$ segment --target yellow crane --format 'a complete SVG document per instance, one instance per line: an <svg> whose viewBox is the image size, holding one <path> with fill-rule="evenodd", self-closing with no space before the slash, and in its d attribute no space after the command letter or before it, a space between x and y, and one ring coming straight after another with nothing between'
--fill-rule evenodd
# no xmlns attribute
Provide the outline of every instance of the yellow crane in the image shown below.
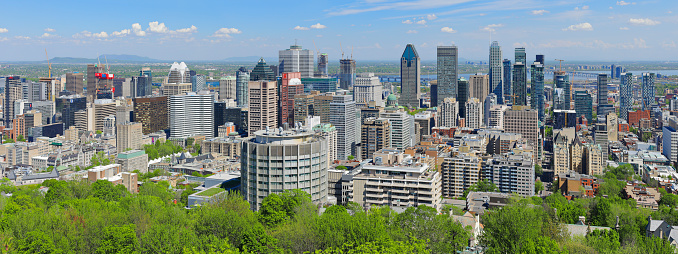
<svg viewBox="0 0 678 254"><path fill-rule="evenodd" d="M45 47L45 52L48 64L48 78L49 78L53 77L51 75L51 63L49 62L49 58Z"/></svg>
<svg viewBox="0 0 678 254"><path fill-rule="evenodd" d="M559 67L559 71L563 72L562 71L562 62L566 60L556 59L555 60L560 62Z"/></svg>

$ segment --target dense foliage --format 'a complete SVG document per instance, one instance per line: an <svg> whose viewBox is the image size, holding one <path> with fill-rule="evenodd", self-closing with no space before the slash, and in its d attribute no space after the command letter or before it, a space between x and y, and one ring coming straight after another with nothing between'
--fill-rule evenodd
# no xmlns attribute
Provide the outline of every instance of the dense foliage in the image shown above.
<svg viewBox="0 0 678 254"><path fill-rule="evenodd" d="M161 142L157 142L152 145L144 145L144 150L147 155L148 153L149 160L153 160L162 157L184 151L183 147L176 145L169 140L168 140L163 143ZM197 150L200 150L199 144L197 147Z"/></svg>

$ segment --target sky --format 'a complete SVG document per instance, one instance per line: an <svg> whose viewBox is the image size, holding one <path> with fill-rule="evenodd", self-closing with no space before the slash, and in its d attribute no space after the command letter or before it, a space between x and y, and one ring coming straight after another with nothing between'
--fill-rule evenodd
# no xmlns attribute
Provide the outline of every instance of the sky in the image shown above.
<svg viewBox="0 0 678 254"><path fill-rule="evenodd" d="M414 44L422 61L434 61L437 45L457 45L460 58L487 61L490 41L495 39L502 46L504 58L513 59L514 47L525 47L530 60L537 54L545 54L547 59L559 59L585 61L678 61L678 0L632 1L489 0L373 0L351 1L320 0L274 1L265 0L251 1L170 1L2 1L0 5L5 11L0 16L0 61L24 61L45 60L45 48L51 57L73 57L96 58L97 54L130 54L171 61L221 60L232 57L259 56L277 58L278 51L296 43L307 49L327 53L331 61L338 61L343 53L357 60L398 61L406 44Z"/></svg>

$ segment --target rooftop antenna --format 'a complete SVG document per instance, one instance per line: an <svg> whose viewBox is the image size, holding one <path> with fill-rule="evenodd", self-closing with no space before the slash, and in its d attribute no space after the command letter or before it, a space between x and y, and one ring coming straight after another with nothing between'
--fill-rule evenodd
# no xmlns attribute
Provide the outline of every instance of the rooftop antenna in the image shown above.
<svg viewBox="0 0 678 254"><path fill-rule="evenodd" d="M295 39L295 46L299 45L297 43L297 39Z"/></svg>

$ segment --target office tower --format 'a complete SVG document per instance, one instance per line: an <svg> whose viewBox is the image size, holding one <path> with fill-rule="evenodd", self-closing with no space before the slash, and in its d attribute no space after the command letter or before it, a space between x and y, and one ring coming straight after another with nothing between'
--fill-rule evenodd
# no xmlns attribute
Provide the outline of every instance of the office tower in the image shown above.
<svg viewBox="0 0 678 254"><path fill-rule="evenodd" d="M577 115L575 110L554 110L554 122L553 129L559 129L566 128L575 127L577 123Z"/></svg>
<svg viewBox="0 0 678 254"><path fill-rule="evenodd" d="M294 130L287 131L271 130L263 130L251 134L252 137L243 142L241 159L242 171L241 190L244 197L250 204L250 209L257 211L266 197L269 193L280 193L286 190L300 189L310 194L312 202L317 205L325 204L327 197L327 192L328 181L327 177L328 165L328 141L323 137L311 132L305 132ZM284 157L289 163L277 163Z"/></svg>
<svg viewBox="0 0 678 254"><path fill-rule="evenodd" d="M112 115L115 116L116 114L116 104L114 100L110 99L98 99L94 101L94 108L95 116L94 120L95 126L95 130L103 131L104 127L105 118Z"/></svg>
<svg viewBox="0 0 678 254"><path fill-rule="evenodd" d="M415 125L418 125L419 133L419 137L432 134L431 133L431 129L435 126L435 118L431 111L424 111L422 112L416 113L414 116Z"/></svg>
<svg viewBox="0 0 678 254"><path fill-rule="evenodd" d="M262 80L258 81L249 81L249 99L248 128L248 132L250 135L259 130L273 129L278 126L277 108L278 102L277 85L277 81L265 81Z"/></svg>
<svg viewBox="0 0 678 254"><path fill-rule="evenodd" d="M389 120L384 118L367 118L362 124L361 138L362 154L362 159L372 159L374 153L382 149L391 147L390 143L391 135L391 128Z"/></svg>
<svg viewBox="0 0 678 254"><path fill-rule="evenodd" d="M521 134L523 138L527 139L528 143L534 150L536 156L536 152L541 145L539 142L539 135L538 114L536 110L530 109L527 107L514 106L513 109L505 111L503 127L506 132L513 133L517 133Z"/></svg>
<svg viewBox="0 0 678 254"><path fill-rule="evenodd" d="M148 96L152 95L152 87L151 78L147 76L141 76L139 77L134 77L133 80L134 85L136 92L135 91L134 97L141 97Z"/></svg>
<svg viewBox="0 0 678 254"><path fill-rule="evenodd" d="M502 67L502 55L501 48L497 41L493 41L490 46L489 59L489 74L490 90L499 96L501 95L501 92L495 91L497 87L501 87L500 90L505 90L506 86L502 84L503 79L504 80Z"/></svg>
<svg viewBox="0 0 678 254"><path fill-rule="evenodd" d="M575 104L574 107L577 117L585 116L588 121L593 122L592 116L593 108L592 104L593 100L592 96L586 91L575 91L574 96L574 100Z"/></svg>
<svg viewBox="0 0 678 254"><path fill-rule="evenodd" d="M414 117L408 114L408 113L401 109L390 107L385 109L383 113L380 114L381 117L389 120L391 124L391 147L395 148L404 149L411 146L415 145L414 140L415 133L414 126Z"/></svg>
<svg viewBox="0 0 678 254"><path fill-rule="evenodd" d="M61 120L64 124L64 128L67 129L71 126L75 126L75 112L85 109L87 104L86 97L73 95L71 96L57 98L55 107L55 111L57 116L56 118Z"/></svg>
<svg viewBox="0 0 678 254"><path fill-rule="evenodd" d="M236 81L237 83L236 77L232 76L227 76L225 77L221 77L219 80L219 100L233 99L234 101L236 98ZM198 76L193 76L196 77L200 77Z"/></svg>
<svg viewBox="0 0 678 254"><path fill-rule="evenodd" d="M22 93L22 99L26 100L30 102L39 101L43 101L47 100L48 91L47 90L47 83L34 82L29 80L21 81Z"/></svg>
<svg viewBox="0 0 678 254"><path fill-rule="evenodd" d="M466 109L465 119L466 127L474 129L480 128L482 123L483 115L482 105L481 101L477 98L470 98L466 103Z"/></svg>
<svg viewBox="0 0 678 254"><path fill-rule="evenodd" d="M457 90L458 90L457 96L457 100L459 104L459 115L462 116L466 116L466 102L468 101L469 97L469 85L467 80L462 77L458 80L457 84L458 84Z"/></svg>
<svg viewBox="0 0 678 254"><path fill-rule="evenodd" d="M134 121L133 114L134 109L133 104L133 99L123 99L125 100L120 100L116 101L116 123L128 122L132 122Z"/></svg>
<svg viewBox="0 0 678 254"><path fill-rule="evenodd" d="M633 73L622 73L620 76L620 83L619 87L620 93L620 100L619 115L621 119L628 120L628 113L631 109L633 105Z"/></svg>
<svg viewBox="0 0 678 254"><path fill-rule="evenodd" d="M617 114L613 112L606 114L606 122L608 133L608 140L615 142L619 140L619 134L618 136L619 127L619 123Z"/></svg>
<svg viewBox="0 0 678 254"><path fill-rule="evenodd" d="M150 80L152 83L152 77L153 79L152 73L152 69L151 71L150 67L142 67L139 74L140 77L147 76Z"/></svg>
<svg viewBox="0 0 678 254"><path fill-rule="evenodd" d="M314 91L310 93L314 96L313 101L313 105L312 107L313 111L312 116L319 116L321 120L321 123L330 123L330 104L333 100L334 93L326 93L322 94L318 91Z"/></svg>
<svg viewBox="0 0 678 254"><path fill-rule="evenodd" d="M531 66L531 107L537 110L539 115L539 120L543 122L545 117L545 110L544 106L545 102L544 89L544 63L540 62L534 62ZM536 55L540 58L543 59L543 55Z"/></svg>
<svg viewBox="0 0 678 254"><path fill-rule="evenodd" d="M42 125L47 125L53 123L53 119L55 112L55 108L54 110L55 103L51 101L38 101L40 102L35 102L31 103L32 105L32 109L42 113Z"/></svg>
<svg viewBox="0 0 678 254"><path fill-rule="evenodd" d="M420 78L420 59L415 49L413 44L407 44L406 48L402 56L401 61L401 96L399 99L399 105L411 108L415 108L419 107L419 99L421 96L421 91L419 86Z"/></svg>
<svg viewBox="0 0 678 254"><path fill-rule="evenodd" d="M162 85L162 95L165 96L179 95L191 92L192 88L192 84L190 83L168 83Z"/></svg>
<svg viewBox="0 0 678 254"><path fill-rule="evenodd" d="M66 84L65 89L72 92L76 94L83 94L84 84L83 85L84 79L84 75L83 73L79 73L75 72L77 73L67 73L66 76Z"/></svg>
<svg viewBox="0 0 678 254"><path fill-rule="evenodd" d="M168 75L168 79L167 83L191 83L191 79L190 70L184 62L179 63L175 62L171 65Z"/></svg>
<svg viewBox="0 0 678 254"><path fill-rule="evenodd" d="M504 154L496 155L487 161L483 167L483 173L484 177L494 183L499 191L505 193L516 193L522 196L528 197L534 195L535 166L530 154L526 153L520 154L506 153Z"/></svg>
<svg viewBox="0 0 678 254"><path fill-rule="evenodd" d="M346 90L352 89L355 83L356 75L356 65L355 60L351 59L341 59L340 62L339 84L339 88Z"/></svg>
<svg viewBox="0 0 678 254"><path fill-rule="evenodd" d="M280 92L278 105L279 105L278 115L279 119L278 122L281 126L286 123L290 126L295 126L294 119L294 96L298 94L303 94L304 85L300 82L301 74L300 72L283 72L280 81Z"/></svg>
<svg viewBox="0 0 678 254"><path fill-rule="evenodd" d="M594 132L594 140L595 144L600 146L603 158L608 158L608 146L609 140L607 127L606 123L596 123L593 128Z"/></svg>
<svg viewBox="0 0 678 254"><path fill-rule="evenodd" d="M545 60L544 55L539 54L535 56L537 57L536 58L535 62L538 62L542 64L543 65L545 65Z"/></svg>
<svg viewBox="0 0 678 254"><path fill-rule="evenodd" d="M111 92L112 95L110 99L118 98L119 97L133 97L136 92L134 86L135 85L133 82L132 78L115 78L111 80L112 82L113 88Z"/></svg>
<svg viewBox="0 0 678 254"><path fill-rule="evenodd" d="M276 77L270 67L268 66L263 58L262 59L261 57L256 66L255 66L250 74L250 81L275 81Z"/></svg>
<svg viewBox="0 0 678 254"><path fill-rule="evenodd" d="M104 118L103 136L110 137L114 137L116 134L116 119L115 115L110 115Z"/></svg>
<svg viewBox="0 0 678 254"><path fill-rule="evenodd" d="M490 112L489 121L487 124L488 128L504 129L504 115L505 111L509 110L509 107L505 105L495 105L490 108Z"/></svg>
<svg viewBox="0 0 678 254"><path fill-rule="evenodd" d="M608 78L607 74L600 73L602 74L598 74L597 81L597 116L605 116L610 111L614 111L614 108L608 104Z"/></svg>
<svg viewBox="0 0 678 254"><path fill-rule="evenodd" d="M510 60L508 59L504 59L502 63L503 69L503 77L501 85L502 87L503 96L501 96L502 100L503 101L499 104L509 104L513 102L513 96L512 98L513 93L512 82L512 65Z"/></svg>
<svg viewBox="0 0 678 254"><path fill-rule="evenodd" d="M458 64L458 48L455 46L437 46L437 95L436 105L440 105L445 98L451 97L456 98L457 96Z"/></svg>
<svg viewBox="0 0 678 254"><path fill-rule="evenodd" d="M4 94L5 92L3 109L4 125L7 129L10 125L11 127L12 120L16 114L15 115L14 108L14 102L22 98L21 78L18 76L9 76L5 78Z"/></svg>
<svg viewBox="0 0 678 254"><path fill-rule="evenodd" d="M556 109L570 110L571 88L569 78L565 71L554 71L554 89L562 89L563 93L563 99L562 103L553 103ZM557 96L553 95L554 99Z"/></svg>
<svg viewBox="0 0 678 254"><path fill-rule="evenodd" d="M318 54L317 67L318 69L317 74L322 77L323 76L327 76L328 74L328 67L329 59L327 54L325 53L320 53Z"/></svg>
<svg viewBox="0 0 678 254"><path fill-rule="evenodd" d="M89 131L94 132L95 130L95 120L94 109L93 107L89 107L78 111L73 114L74 118L74 126L80 131Z"/></svg>
<svg viewBox="0 0 678 254"><path fill-rule="evenodd" d="M294 103L293 107L294 115L293 122L300 122L305 123L307 118L314 115L314 95L310 94L295 94L294 97ZM312 125L308 127L313 127Z"/></svg>
<svg viewBox="0 0 678 254"><path fill-rule="evenodd" d="M104 73L106 69L104 65L87 64L87 74L86 78L87 84L86 83L87 97L88 102L92 102L96 97L98 86L98 82L99 80L97 76L97 73Z"/></svg>
<svg viewBox="0 0 678 254"><path fill-rule="evenodd" d="M525 48L515 48L515 63L513 66L513 78L512 82L513 96L514 101L513 102L514 105L527 105L527 84L526 59Z"/></svg>
<svg viewBox="0 0 678 254"><path fill-rule="evenodd" d="M168 96L157 96L155 97L141 97L133 99L134 111L134 121L142 124L142 133L145 135L170 128L168 120L169 115L168 106Z"/></svg>
<svg viewBox="0 0 678 254"><path fill-rule="evenodd" d="M346 160L349 155L354 155L354 152L356 143L356 135L359 135L357 120L356 114L357 110L355 103L352 99L352 95L335 95L330 105L330 123L336 127L337 131L337 159Z"/></svg>
<svg viewBox="0 0 678 254"><path fill-rule="evenodd" d="M135 150L136 149L140 149L142 146L142 124L137 122L126 122L124 123L120 123L116 125L116 144L117 152L121 153L129 149Z"/></svg>
<svg viewBox="0 0 678 254"><path fill-rule="evenodd" d="M214 102L214 133L218 136L219 131L219 127L229 122L234 124L237 132L239 133L243 133L247 132L248 128L248 116L249 112L245 109L237 107L228 107L226 102Z"/></svg>
<svg viewBox="0 0 678 254"><path fill-rule="evenodd" d="M379 78L372 73L367 73L359 75L356 79L356 83L353 87L353 91L354 101L361 107L365 106L369 104L369 102L374 101L376 106L383 107L385 106L384 100L382 99L383 93L383 88Z"/></svg>
<svg viewBox="0 0 678 254"><path fill-rule="evenodd" d="M438 125L442 127L456 127L459 115L459 105L454 97L449 97L444 99L442 103L438 107L439 120Z"/></svg>
<svg viewBox="0 0 678 254"><path fill-rule="evenodd" d="M436 107L439 105L438 100L438 89L437 80L433 80L429 82L430 88L430 107Z"/></svg>
<svg viewBox="0 0 678 254"><path fill-rule="evenodd" d="M497 102L498 98L495 94L491 93L485 98L485 99L483 103L483 122L482 122L485 126L489 126L491 113L490 112L492 107L498 104Z"/></svg>
<svg viewBox="0 0 678 254"><path fill-rule="evenodd" d="M25 123L24 122L25 128L24 133L26 133L25 137L26 136L28 136L32 133L30 129L34 127L41 126L42 124L42 113L35 110L29 110L29 111L23 114L24 119Z"/></svg>
<svg viewBox="0 0 678 254"><path fill-rule="evenodd" d="M615 75L615 64L612 64L610 67L610 77L614 77Z"/></svg>
<svg viewBox="0 0 678 254"><path fill-rule="evenodd" d="M489 88L489 76L481 74L482 73L478 73L470 76L469 81L469 98L476 98L480 100L484 100L486 96L490 93Z"/></svg>
<svg viewBox="0 0 678 254"><path fill-rule="evenodd" d="M206 78L206 76L202 75L194 75L196 76L191 76L192 91L195 92L200 91L204 89L207 89ZM220 87L220 92L221 90L221 85Z"/></svg>
<svg viewBox="0 0 678 254"><path fill-rule="evenodd" d="M210 94L206 91L196 93L190 92L186 94L170 96L169 101L169 119L170 137L175 138L187 138L195 136L203 136L206 138L212 138L214 135L213 126L214 118L214 95Z"/></svg>
<svg viewBox="0 0 678 254"><path fill-rule="evenodd" d="M449 198L456 197L462 197L465 190L479 181L481 169L481 159L473 153L458 153L460 154L444 157L441 167L442 177L442 195Z"/></svg>
<svg viewBox="0 0 678 254"><path fill-rule="evenodd" d="M304 85L304 92L309 93L312 91L318 91L322 93L335 92L337 91L337 87L339 82L337 78L331 77L323 77L303 78L302 76L301 81Z"/></svg>
<svg viewBox="0 0 678 254"><path fill-rule="evenodd" d="M248 86L250 78L250 74L246 67L241 67L236 73L236 101L238 107L247 108L248 106Z"/></svg>
<svg viewBox="0 0 678 254"><path fill-rule="evenodd" d="M302 46L298 45L292 45L289 49L281 50L279 52L279 62L278 73L293 72L300 72L302 77L313 77L314 69L314 55L313 51L306 49L302 49Z"/></svg>
<svg viewBox="0 0 678 254"><path fill-rule="evenodd" d="M642 73L642 83L641 87L642 99L642 110L646 110L650 109L650 107L655 101L654 96L655 98L655 73Z"/></svg>

